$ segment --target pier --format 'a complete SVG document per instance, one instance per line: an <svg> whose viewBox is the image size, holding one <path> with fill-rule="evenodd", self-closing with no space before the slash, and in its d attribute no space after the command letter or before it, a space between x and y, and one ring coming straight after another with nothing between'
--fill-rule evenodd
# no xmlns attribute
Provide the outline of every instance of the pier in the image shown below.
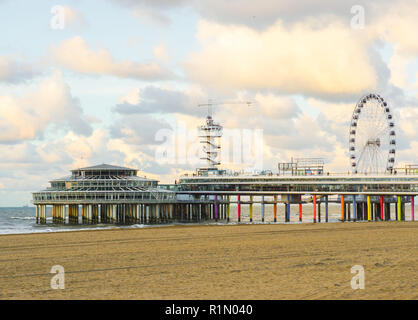
<svg viewBox="0 0 418 320"><path fill-rule="evenodd" d="M298 205L298 222L305 222L302 205L311 204L313 211L312 223L329 223L329 203L337 203L340 207L340 221L385 221L389 220L404 221L406 204L411 206L411 221L415 220L414 199L418 192L418 165L407 165L403 168L394 167L396 150L395 127L387 102L378 94L368 94L360 99L354 110L350 128L350 156L351 170L344 174L336 174L325 171L323 158L301 158L278 164L278 170L276 174L269 170L253 174L229 171L220 168L220 152L223 127L214 121L211 111L212 103L208 103L208 113L205 124L199 127L205 166L197 169L195 173L182 175L175 184L159 184L157 180L139 177L135 169L104 164L72 170L70 176L50 181L51 186L45 190L33 193L33 202L36 207L36 222L42 224L47 222L47 207L52 207L52 224L151 224L218 221L243 223L243 206L248 206L249 222L266 222L267 205L273 208L273 222L291 222L291 207ZM359 120L369 109L383 114L383 125L387 127L386 136L364 140ZM254 204L261 205L261 219L257 221L254 215ZM231 204L236 204L236 221L232 220ZM386 151L387 157L376 157ZM384 149L384 141L388 142L388 150ZM284 207L282 217L279 211L279 207ZM382 164L376 159L383 159Z"/></svg>
<svg viewBox="0 0 418 320"><path fill-rule="evenodd" d="M273 222L290 222L291 206L298 205L299 221L304 222L302 204L313 205L313 223L328 222L329 203L338 203L341 207L341 221L370 221L405 220L405 205L411 205L411 220L414 220L414 199L418 192L418 175L414 173L391 175L336 175L286 176L277 174L239 175L218 171L217 174L191 175L182 176L178 184L166 185L159 185L157 180L138 177L136 169L114 166L104 164L96 166L72 170L71 176L50 181L51 186L45 190L33 193L33 202L36 207L36 222L44 225L47 221L47 207L52 207L52 224L116 224L120 225L141 224L155 224L215 221L230 222L241 222L243 206L248 206L250 222L264 222L266 218L266 206L273 206ZM261 206L261 221L255 221L252 208L256 203ZM236 204L237 221L231 220L231 204ZM278 216L278 206L284 206L283 217Z"/></svg>

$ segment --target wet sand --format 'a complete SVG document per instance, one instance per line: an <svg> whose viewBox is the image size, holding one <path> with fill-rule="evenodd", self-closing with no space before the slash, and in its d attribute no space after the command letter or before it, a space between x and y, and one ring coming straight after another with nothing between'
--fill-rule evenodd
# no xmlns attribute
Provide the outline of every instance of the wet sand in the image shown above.
<svg viewBox="0 0 418 320"><path fill-rule="evenodd" d="M68 232L0 236L0 299L418 299L418 222L365 222L354 223L204 226L183 226L135 229ZM49 272L54 265L62 265L65 270L65 290L54 290L49 286L52 276ZM350 283L353 276L350 271L353 265L362 265L365 270L365 290L352 290Z"/></svg>

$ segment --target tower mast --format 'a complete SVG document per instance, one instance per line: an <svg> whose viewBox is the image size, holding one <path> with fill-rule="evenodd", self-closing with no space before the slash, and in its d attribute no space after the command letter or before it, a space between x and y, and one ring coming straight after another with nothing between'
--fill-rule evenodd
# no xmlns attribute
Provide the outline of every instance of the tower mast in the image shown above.
<svg viewBox="0 0 418 320"><path fill-rule="evenodd" d="M230 104L247 104L249 107L253 102L223 102L213 103L210 99L207 104L200 104L197 106L201 107L203 106L208 108L208 110L205 124L199 127L199 129L201 141L199 142L203 144L203 151L204 155L201 159L206 161L206 167L200 168L197 170L200 172L219 171L218 167L221 163L219 158L221 149L220 140L222 136L223 127L218 123L214 122L212 115L212 110L213 106L217 105Z"/></svg>

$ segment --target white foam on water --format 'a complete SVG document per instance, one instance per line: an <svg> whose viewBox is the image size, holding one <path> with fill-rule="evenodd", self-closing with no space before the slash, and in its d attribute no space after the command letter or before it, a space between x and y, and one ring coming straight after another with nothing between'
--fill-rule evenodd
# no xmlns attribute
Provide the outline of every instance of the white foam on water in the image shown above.
<svg viewBox="0 0 418 320"><path fill-rule="evenodd" d="M10 218L10 219L23 220L36 220L36 217L32 216L19 217L15 217L13 216L11 217Z"/></svg>

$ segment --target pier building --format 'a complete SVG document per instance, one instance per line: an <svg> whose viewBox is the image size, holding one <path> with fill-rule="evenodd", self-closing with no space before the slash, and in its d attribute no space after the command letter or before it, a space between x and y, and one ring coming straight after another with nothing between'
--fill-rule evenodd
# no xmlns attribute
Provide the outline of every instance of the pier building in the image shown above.
<svg viewBox="0 0 418 320"><path fill-rule="evenodd" d="M159 188L157 180L137 176L137 170L124 167L103 164L94 166L72 170L70 176L50 181L50 186L44 190L33 193L33 203L36 207L36 222L43 224L47 222L47 207L52 207L52 223L57 224L67 223L72 224L90 224L107 223L124 224L147 223L163 223L175 221L197 221L205 217L210 202L203 200L194 201L194 205L200 205L199 216L196 210L192 211L188 200L177 199L175 192Z"/></svg>

